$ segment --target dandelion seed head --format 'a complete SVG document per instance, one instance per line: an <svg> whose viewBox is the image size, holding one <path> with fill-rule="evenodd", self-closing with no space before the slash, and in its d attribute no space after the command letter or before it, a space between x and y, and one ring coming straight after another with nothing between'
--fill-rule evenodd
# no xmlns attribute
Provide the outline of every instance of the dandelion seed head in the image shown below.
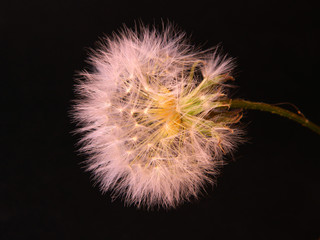
<svg viewBox="0 0 320 240"><path fill-rule="evenodd" d="M166 208L174 207L183 202L197 197L206 183L213 183L223 161L223 156L233 150L239 139L239 131L234 125L239 120L238 113L228 111L227 100L227 92L223 83L228 79L233 67L231 59L221 56L217 52L209 53L196 51L185 39L185 34L177 31L171 26L165 27L162 31L141 26L140 29L132 30L126 28L118 34L103 40L98 49L90 56L90 62L94 69L90 72L83 72L76 87L76 91L79 96L74 107L73 116L81 124L77 131L83 135L81 151L88 153L87 169L91 171L103 192L109 191L115 196L121 196L126 203L149 208L158 206Z"/></svg>

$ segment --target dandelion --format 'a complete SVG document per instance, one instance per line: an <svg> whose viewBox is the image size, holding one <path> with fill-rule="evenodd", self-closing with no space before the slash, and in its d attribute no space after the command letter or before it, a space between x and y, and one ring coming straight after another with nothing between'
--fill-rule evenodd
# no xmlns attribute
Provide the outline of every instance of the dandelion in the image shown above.
<svg viewBox="0 0 320 240"><path fill-rule="evenodd" d="M82 134L81 151L88 154L86 166L100 186L102 192L110 191L113 197L122 197L126 203L148 208L157 207L170 208L190 199L198 197L205 184L213 182L224 162L224 156L233 150L241 140L241 132L236 125L242 117L241 110L251 105L240 100L232 101L228 96L226 81L233 80L232 75L233 66L232 59L218 54L217 51L198 51L189 45L185 38L185 34L177 31L171 26L165 27L161 32L155 29L141 26L139 30L130 30L126 28L118 34L104 39L90 57L90 63L93 68L91 72L81 72L76 89L79 98L74 106L73 115L80 125L77 131Z"/></svg>
<svg viewBox="0 0 320 240"><path fill-rule="evenodd" d="M221 56L216 53L203 53L193 50L186 41L183 33L177 33L170 25L162 32L144 27L137 31L126 29L118 35L104 40L91 57L90 62L95 69L91 72L83 72L76 90L80 97L75 106L74 116L81 125L78 131L84 134L82 141L82 151L89 153L87 167L93 174L103 192L110 190L114 196L122 195L127 203L139 206L154 207L154 206L173 207L184 201L197 196L206 182L212 182L223 162L223 155L230 152L238 141L239 131L232 126L241 118L239 111L230 112L225 102L227 93L224 85L226 81L232 79L230 75L233 68L231 59Z"/></svg>

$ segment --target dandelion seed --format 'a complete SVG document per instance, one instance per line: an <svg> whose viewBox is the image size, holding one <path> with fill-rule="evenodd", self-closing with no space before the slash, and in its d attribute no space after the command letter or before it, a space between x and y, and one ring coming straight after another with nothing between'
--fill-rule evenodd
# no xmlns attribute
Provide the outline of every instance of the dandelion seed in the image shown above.
<svg viewBox="0 0 320 240"><path fill-rule="evenodd" d="M132 153L132 151L126 151L127 155L131 155Z"/></svg>
<svg viewBox="0 0 320 240"><path fill-rule="evenodd" d="M126 203L149 208L159 206L166 208L173 207L193 198L197 198L206 183L213 183L223 161L223 156L232 151L238 142L240 131L233 125L239 121L239 111L230 111L225 103L228 99L224 83L229 79L233 67L231 59L219 55L215 52L196 52L186 41L183 33L176 32L174 28L170 26L160 32L153 28L142 27L138 30L134 31L125 28L120 34L104 40L99 49L89 58L95 70L90 73L84 72L76 88L80 98L74 107L74 118L83 125L78 130L84 137L82 151L87 152L89 157L87 165L104 192L110 190L114 196L122 196Z"/></svg>
<svg viewBox="0 0 320 240"><path fill-rule="evenodd" d="M126 93L129 93L131 90L131 86L126 89Z"/></svg>
<svg viewBox="0 0 320 240"><path fill-rule="evenodd" d="M132 138L133 141L137 141L137 137L135 136L133 137Z"/></svg>

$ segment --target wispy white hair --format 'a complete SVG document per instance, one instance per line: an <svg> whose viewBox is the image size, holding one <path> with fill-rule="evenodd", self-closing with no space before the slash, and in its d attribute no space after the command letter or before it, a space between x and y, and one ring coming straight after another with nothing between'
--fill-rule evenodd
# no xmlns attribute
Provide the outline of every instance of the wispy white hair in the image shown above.
<svg viewBox="0 0 320 240"><path fill-rule="evenodd" d="M149 208L157 206L167 208L176 206L182 202L198 196L206 183L213 183L223 161L223 155L229 153L235 146L239 138L239 131L233 126L240 118L238 113L228 111L227 98L224 82L229 79L233 67L231 59L211 51L203 52L195 50L185 39L185 33L176 31L170 24L160 31L153 27L140 26L133 31L125 27L120 33L104 38L90 56L89 61L93 69L81 73L76 86L77 99L74 107L73 116L79 124L77 131L82 134L81 151L87 153L88 157L86 168L91 171L103 192L109 191L115 197L122 196L126 203Z"/></svg>

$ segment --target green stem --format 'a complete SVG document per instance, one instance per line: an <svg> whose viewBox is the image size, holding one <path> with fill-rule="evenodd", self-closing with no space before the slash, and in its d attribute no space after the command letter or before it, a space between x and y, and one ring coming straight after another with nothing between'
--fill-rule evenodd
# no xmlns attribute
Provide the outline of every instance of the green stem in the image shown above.
<svg viewBox="0 0 320 240"><path fill-rule="evenodd" d="M285 109L281 108L280 107L268 104L259 102L255 102L239 99L232 99L230 103L230 108L234 108L249 109L264 111L279 115L287 118L297 122L315 132L320 135L320 127L310 121L303 116L294 113Z"/></svg>

